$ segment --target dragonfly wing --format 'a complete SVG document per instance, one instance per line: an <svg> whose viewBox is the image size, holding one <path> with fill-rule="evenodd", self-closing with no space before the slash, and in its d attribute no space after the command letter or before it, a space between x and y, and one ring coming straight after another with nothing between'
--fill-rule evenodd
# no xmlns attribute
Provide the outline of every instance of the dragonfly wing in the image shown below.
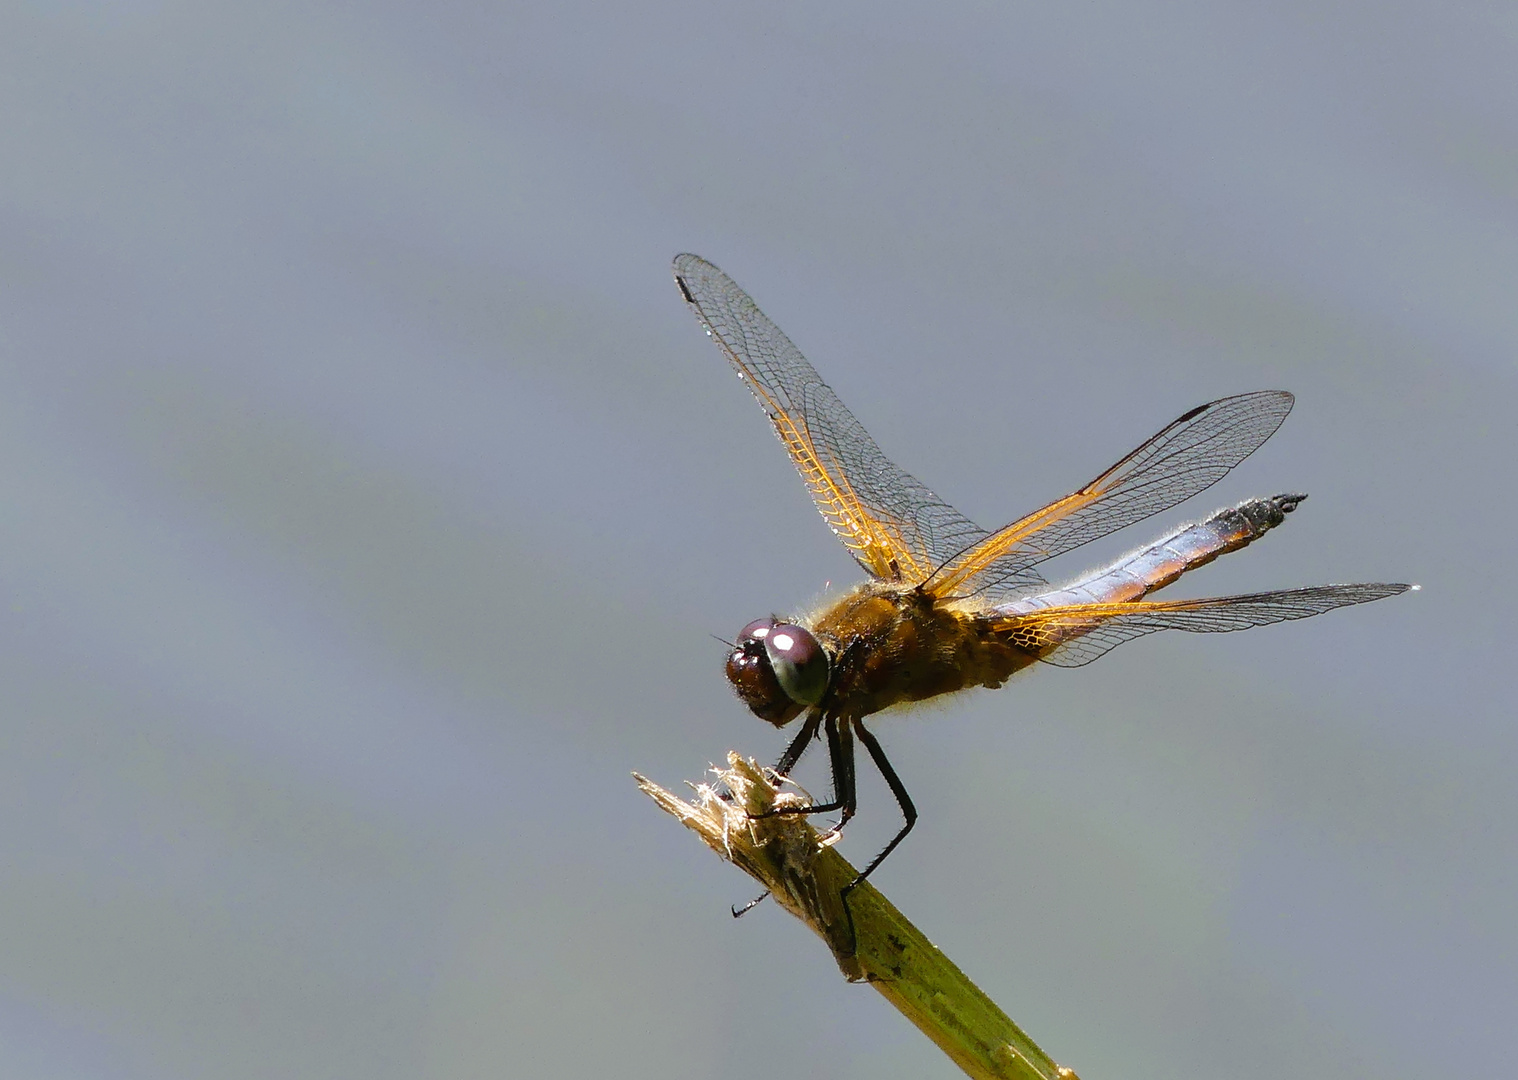
<svg viewBox="0 0 1518 1080"><path fill-rule="evenodd" d="M717 267L694 255L682 254L674 260L674 273L683 295L764 409L826 522L865 570L879 580L921 582L945 560L984 537L987 533L890 460L797 348L740 287Z"/></svg>
<svg viewBox="0 0 1518 1080"><path fill-rule="evenodd" d="M1227 632L1316 615L1335 608L1376 600L1405 592L1412 586L1392 583L1328 585L1207 599L1056 606L1005 615L992 620L993 630L1006 641L1036 655L1041 660L1058 666L1077 667L1091 662L1127 640L1169 629L1198 633Z"/></svg>
<svg viewBox="0 0 1518 1080"><path fill-rule="evenodd" d="M1188 411L1084 487L985 537L947 562L927 585L938 596L1025 590L1042 582L1035 565L1174 506L1211 486L1276 432L1292 407L1294 397L1286 391L1263 391L1225 397Z"/></svg>

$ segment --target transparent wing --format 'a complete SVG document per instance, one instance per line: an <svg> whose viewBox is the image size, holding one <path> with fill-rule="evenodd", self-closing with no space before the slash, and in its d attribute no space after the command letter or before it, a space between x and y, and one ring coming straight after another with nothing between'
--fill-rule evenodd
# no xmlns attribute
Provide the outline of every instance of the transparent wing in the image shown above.
<svg viewBox="0 0 1518 1080"><path fill-rule="evenodd" d="M943 562L987 533L886 458L876 443L796 347L743 290L717 267L694 255L682 254L673 261L676 280L709 335L717 342L767 414L825 520L864 569L877 579L917 583Z"/></svg>
<svg viewBox="0 0 1518 1080"><path fill-rule="evenodd" d="M1033 566L1176 505L1214 484L1277 431L1292 407L1294 397L1286 391L1264 391L1225 397L1190 410L1081 489L986 536L948 561L928 583L929 592L942 596L1022 590L1038 586L1043 580Z"/></svg>
<svg viewBox="0 0 1518 1080"><path fill-rule="evenodd" d="M993 629L1008 642L1034 653L1040 659L1057 666L1078 667L1093 661L1125 641L1165 629L1198 633L1228 632L1308 617L1340 607L1373 601L1407 591L1411 585L1388 583L1362 584L1337 584L1207 599L1059 606L993 619Z"/></svg>

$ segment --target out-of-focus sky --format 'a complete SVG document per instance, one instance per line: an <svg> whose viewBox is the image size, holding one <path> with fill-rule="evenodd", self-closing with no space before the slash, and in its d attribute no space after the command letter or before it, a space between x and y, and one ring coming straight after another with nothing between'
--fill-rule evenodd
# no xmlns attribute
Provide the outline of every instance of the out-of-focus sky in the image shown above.
<svg viewBox="0 0 1518 1080"><path fill-rule="evenodd" d="M681 303L668 262L691 249L728 270L799 344L893 458L987 527L1076 487L1189 406L1248 388L1291 388L1297 409L1269 445L1197 501L1058 565L1070 574L1226 502L1289 490L1312 495L1284 529L1178 585L1192 596L1333 581L1416 580L1423 592L1248 635L1150 637L1080 671L1039 669L1003 689L874 723L923 816L876 883L1049 1052L1087 1078L1503 1075L1518 1011L1518 726L1511 604L1518 312L1518 14L1505 4L471 4L98 3L12 3L0 15L0 583L0 1074L41 1078L950 1077L953 1067L869 988L844 985L822 946L773 905L730 919L753 887L634 791L632 769L673 787L732 749L773 760L786 738L747 714L725 687L719 636L856 579L744 390ZM883 784L868 777L844 853L866 859L898 821Z"/></svg>

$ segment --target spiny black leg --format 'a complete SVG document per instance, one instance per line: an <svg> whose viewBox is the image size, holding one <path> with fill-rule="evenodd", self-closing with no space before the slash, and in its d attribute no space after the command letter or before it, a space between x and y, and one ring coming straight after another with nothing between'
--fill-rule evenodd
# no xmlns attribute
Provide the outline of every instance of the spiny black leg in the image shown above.
<svg viewBox="0 0 1518 1080"><path fill-rule="evenodd" d="M857 936L853 914L849 901L849 894L877 868L891 852L912 829L917 818L917 812L900 779L886 757L877 739L868 730L860 719L855 719L850 723L888 784L903 814L905 825L886 847L847 885L840 890L840 896L847 923L851 950L857 946Z"/></svg>
<svg viewBox="0 0 1518 1080"><path fill-rule="evenodd" d="M758 896L741 907L734 906L730 909L732 914L735 919L740 918L755 907L770 895L770 891L766 890Z"/></svg>
<svg viewBox="0 0 1518 1080"><path fill-rule="evenodd" d="M822 719L821 711L813 709L809 712L799 732L787 747L781 758L773 770L782 777L788 776L815 736Z"/></svg>
<svg viewBox="0 0 1518 1080"><path fill-rule="evenodd" d="M840 821L825 835L836 836L857 811L857 789L851 729L847 720L840 726L835 718L827 717L825 729L834 781L835 797L831 803L792 807L775 807L757 817L788 813L819 813L841 809ZM788 746L774 770L780 777L786 777L814 738L824 719L822 711L814 709L810 711L797 735ZM771 894L768 890L740 908L735 906L730 910L734 918L742 917ZM888 780L915 821L915 812L893 773L888 773ZM854 935L852 913L848 910L847 894L865 875L861 875L841 892L852 940ZM879 746L875 743L871 753L879 765L884 759L878 754ZM868 739L867 748L874 742L861 726L859 730ZM905 831L893 841L892 846L910 829L910 822ZM869 869L885 857L883 853Z"/></svg>
<svg viewBox="0 0 1518 1080"><path fill-rule="evenodd" d="M811 710L804 721L802 726L785 751L773 771L783 778L788 776L790 772L816 735L823 717L819 710ZM741 907L733 906L731 911L734 918L740 918L755 907L770 895L769 889Z"/></svg>
<svg viewBox="0 0 1518 1080"><path fill-rule="evenodd" d="M843 891L845 895L869 876L907 835L912 829L917 819L917 812L902 782L886 757L878 741L858 718L852 721L852 727L886 781L897 801L905 821L904 826L890 842Z"/></svg>
<svg viewBox="0 0 1518 1080"><path fill-rule="evenodd" d="M841 810L840 821L826 834L825 838L836 837L857 811L857 789L852 735L850 721L844 720L836 723L836 738L830 740L831 765L834 776L835 798ZM829 719L830 726L836 722Z"/></svg>
<svg viewBox="0 0 1518 1080"><path fill-rule="evenodd" d="M754 817L764 817L783 814L814 814L843 809L844 816L834 832L853 815L855 802L852 740L846 725L841 729L836 719L830 716L825 718L824 729L828 745L835 786L835 797L831 802L797 806L783 806L775 807Z"/></svg>

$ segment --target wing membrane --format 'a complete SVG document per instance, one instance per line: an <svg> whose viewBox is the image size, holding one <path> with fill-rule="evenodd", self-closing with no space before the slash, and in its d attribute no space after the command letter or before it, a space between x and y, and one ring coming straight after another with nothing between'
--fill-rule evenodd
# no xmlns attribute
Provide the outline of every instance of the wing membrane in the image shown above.
<svg viewBox="0 0 1518 1080"><path fill-rule="evenodd" d="M993 629L1009 642L1036 654L1040 659L1057 666L1078 667L1091 662L1127 640L1168 629L1198 633L1229 632L1272 623L1309 617L1335 608L1376 600L1407 591L1410 585L1389 583L1327 585L1208 599L1075 605L1046 608L1009 616L993 622Z"/></svg>
<svg viewBox="0 0 1518 1080"><path fill-rule="evenodd" d="M920 582L947 559L987 534L890 460L802 354L737 284L711 263L686 253L674 260L674 273L684 296L765 411L828 525L867 572L879 579Z"/></svg>
<svg viewBox="0 0 1518 1080"><path fill-rule="evenodd" d="M1262 444L1281 426L1295 399L1286 391L1263 391L1222 398L1190 410L1081 489L994 532L950 560L932 578L928 589L936 595L1028 589L1043 581L1033 566L1178 504L1212 485Z"/></svg>

